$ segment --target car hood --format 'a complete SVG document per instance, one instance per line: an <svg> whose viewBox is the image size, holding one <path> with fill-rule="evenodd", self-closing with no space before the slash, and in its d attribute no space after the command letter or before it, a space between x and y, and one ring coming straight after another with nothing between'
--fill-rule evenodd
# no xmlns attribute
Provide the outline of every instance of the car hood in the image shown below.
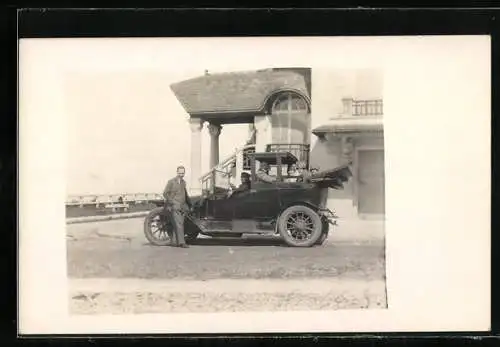
<svg viewBox="0 0 500 347"><path fill-rule="evenodd" d="M348 164L331 169L322 171L315 174L311 176L311 181L316 183L322 187L326 187L334 189L344 189L344 183L348 181L351 176L352 178L352 172Z"/></svg>

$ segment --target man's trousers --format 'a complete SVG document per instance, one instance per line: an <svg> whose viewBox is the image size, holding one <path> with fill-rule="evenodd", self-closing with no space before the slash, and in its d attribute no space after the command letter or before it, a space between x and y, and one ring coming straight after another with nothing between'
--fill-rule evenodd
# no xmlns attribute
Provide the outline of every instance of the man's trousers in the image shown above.
<svg viewBox="0 0 500 347"><path fill-rule="evenodd" d="M185 217L183 212L181 209L177 209L173 208L171 213L173 225L174 227L174 231L172 234L172 244L174 245L178 245L185 244L184 229L184 221Z"/></svg>

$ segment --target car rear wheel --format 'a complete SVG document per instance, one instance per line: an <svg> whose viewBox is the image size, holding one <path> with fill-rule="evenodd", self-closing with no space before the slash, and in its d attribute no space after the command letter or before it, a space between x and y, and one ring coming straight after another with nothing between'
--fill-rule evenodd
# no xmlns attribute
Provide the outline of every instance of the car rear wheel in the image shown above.
<svg viewBox="0 0 500 347"><path fill-rule="evenodd" d="M323 228L321 219L317 213L309 207L301 205L295 205L286 209L281 215L278 223L280 235L289 246L298 247L310 247L317 243L322 235Z"/></svg>

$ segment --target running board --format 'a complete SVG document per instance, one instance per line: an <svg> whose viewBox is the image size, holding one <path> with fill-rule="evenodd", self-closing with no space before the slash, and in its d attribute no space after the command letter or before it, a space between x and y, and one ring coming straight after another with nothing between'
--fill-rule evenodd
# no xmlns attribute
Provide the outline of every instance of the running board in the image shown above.
<svg viewBox="0 0 500 347"><path fill-rule="evenodd" d="M250 220L217 221L211 220L201 220L191 219L194 224L199 228L202 234L274 234L275 232L275 228L273 223L264 223L260 221Z"/></svg>

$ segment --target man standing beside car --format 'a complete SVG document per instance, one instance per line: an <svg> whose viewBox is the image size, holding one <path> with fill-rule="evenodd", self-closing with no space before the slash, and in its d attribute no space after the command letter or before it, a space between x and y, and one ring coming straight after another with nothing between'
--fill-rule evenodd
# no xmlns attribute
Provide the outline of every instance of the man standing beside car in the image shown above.
<svg viewBox="0 0 500 347"><path fill-rule="evenodd" d="M183 178L185 174L185 169L182 165L177 168L177 176L169 180L164 190L163 194L167 211L169 211L173 220L174 227L174 231L172 239L172 245L178 247L186 248L188 247L185 241L184 234L184 215L188 212L192 205L187 192L185 180Z"/></svg>

